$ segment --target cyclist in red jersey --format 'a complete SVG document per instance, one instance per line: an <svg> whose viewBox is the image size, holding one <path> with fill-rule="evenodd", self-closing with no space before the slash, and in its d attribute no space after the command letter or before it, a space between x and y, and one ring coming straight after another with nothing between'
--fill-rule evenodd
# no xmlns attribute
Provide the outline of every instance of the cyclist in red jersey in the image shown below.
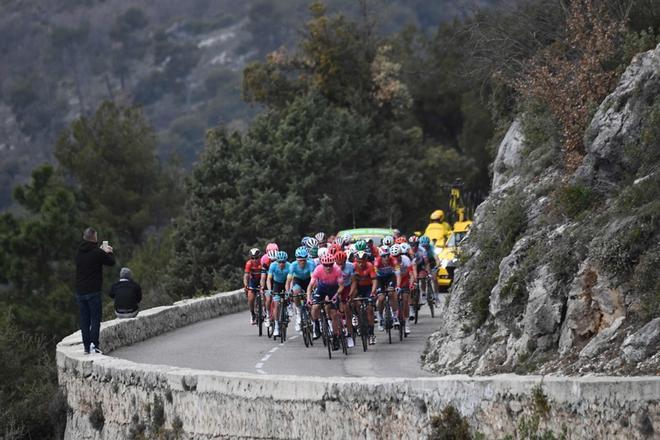
<svg viewBox="0 0 660 440"><path fill-rule="evenodd" d="M367 311L367 317L369 328L369 344L374 345L376 341L374 333L374 314L373 303L376 296L377 286L377 281L376 272L373 264L368 261L368 254L364 251L358 251L355 257L355 261L353 278L351 288L350 298L352 299L357 297L369 299Z"/></svg>
<svg viewBox="0 0 660 440"><path fill-rule="evenodd" d="M261 261L262 268L260 286L262 292L267 291L267 276L271 264L277 260L278 246L276 243L269 243L266 248L266 254L262 256ZM270 325L271 309L272 298L271 295L265 295L265 305L266 315L265 322L266 326Z"/></svg>
<svg viewBox="0 0 660 440"><path fill-rule="evenodd" d="M248 304L251 316L251 324L255 326L256 322L254 309L255 293L260 287L260 283L262 268L261 263L259 259L261 252L258 248L254 248L249 251L250 259L246 261L245 266L243 283L244 281L244 289L248 300Z"/></svg>

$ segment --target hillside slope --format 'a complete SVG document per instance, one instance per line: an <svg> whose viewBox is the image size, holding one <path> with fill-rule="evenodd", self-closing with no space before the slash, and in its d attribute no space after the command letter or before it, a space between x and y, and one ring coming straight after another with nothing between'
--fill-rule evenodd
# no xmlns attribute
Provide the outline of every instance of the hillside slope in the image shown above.
<svg viewBox="0 0 660 440"><path fill-rule="evenodd" d="M430 339L423 360L426 369L439 373L493 374L503 372L554 374L657 374L660 369L660 284L658 268L660 257L660 45L654 50L638 55L624 73L615 91L602 102L584 135L585 157L579 169L567 177L559 166L560 139L547 114L530 112L520 116L511 126L499 149L494 168L493 191L477 210L474 226L467 239L461 258L465 264L459 269L439 329Z"/></svg>
<svg viewBox="0 0 660 440"><path fill-rule="evenodd" d="M282 46L294 46L309 17L309 0L250 0L245 2L194 0L184 2L140 0L56 0L45 2L37 0L2 1L0 13L0 130L0 210L11 204L11 188L27 180L32 168L51 159L53 147L60 130L80 114L92 114L103 100L112 100L120 104L138 104L144 106L146 114L158 133L160 154L166 161L174 154L187 168L202 149L205 129L221 124L232 129L245 129L258 110L242 101L240 89L243 67ZM370 20L378 23L378 31L388 35L413 25L431 35L443 21L469 13L473 10L458 0L445 0L438 2L384 0L368 3ZM328 12L360 17L358 2L346 0L327 0ZM478 0L473 7L493 4L497 0Z"/></svg>

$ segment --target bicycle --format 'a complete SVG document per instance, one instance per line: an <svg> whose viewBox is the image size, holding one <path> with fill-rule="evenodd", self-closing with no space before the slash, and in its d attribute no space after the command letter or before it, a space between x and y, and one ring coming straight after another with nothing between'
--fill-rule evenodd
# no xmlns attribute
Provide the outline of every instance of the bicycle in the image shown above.
<svg viewBox="0 0 660 440"><path fill-rule="evenodd" d="M427 302L429 307L430 313L432 318L434 318L435 301L435 292L433 280L433 276L434 275L430 274L427 277L427 287L428 285L427 294Z"/></svg>
<svg viewBox="0 0 660 440"><path fill-rule="evenodd" d="M388 339L390 344L392 343L391 331L393 327L393 318L392 311L390 305L390 295L394 289L392 285L390 284L387 289L385 294L383 318L384 320L384 328L388 335Z"/></svg>
<svg viewBox="0 0 660 440"><path fill-rule="evenodd" d="M254 307L255 307L256 322L258 329L258 335L262 337L263 331L264 314L263 305L263 292L259 289L252 289L255 294L255 303Z"/></svg>
<svg viewBox="0 0 660 440"><path fill-rule="evenodd" d="M330 334L330 330L328 322L329 317L326 313L325 308L326 305L332 304L332 301L327 301L327 300L320 303L321 307L320 308L321 333L323 344L327 347L329 359L332 359L332 335Z"/></svg>
<svg viewBox="0 0 660 440"><path fill-rule="evenodd" d="M399 336L400 342L403 341L403 338L406 337L405 332L405 328L406 322L404 318L403 311L403 295L400 289L397 295L397 300L398 306L397 315L399 322Z"/></svg>
<svg viewBox="0 0 660 440"><path fill-rule="evenodd" d="M286 292L281 292L281 298L278 318L280 333L279 337L281 343L284 343L286 340L287 329L289 321L288 304L288 296ZM275 340L277 337L276 335L273 339Z"/></svg>
<svg viewBox="0 0 660 440"><path fill-rule="evenodd" d="M369 330L369 326L367 310L370 305L372 301L371 298L354 298L352 301L360 302L360 305L357 316L358 318L358 324L357 328L354 328L354 333L359 332L362 342L363 347L363 351L366 352L368 348Z"/></svg>
<svg viewBox="0 0 660 440"><path fill-rule="evenodd" d="M312 335L313 323L310 314L309 308L306 302L306 298L307 298L305 294L301 294L297 295L291 295L294 300L301 300L300 310L301 318L301 332L303 337L303 341L306 347L313 346L313 339Z"/></svg>
<svg viewBox="0 0 660 440"><path fill-rule="evenodd" d="M429 307L430 312L432 319L434 316L434 304L435 306L434 297L433 284L432 279L432 275L428 275L423 277L418 280L418 288L421 294L425 294L427 299L427 303Z"/></svg>
<svg viewBox="0 0 660 440"><path fill-rule="evenodd" d="M346 324L346 320L349 319L344 313L337 311L337 313L341 313L341 316L339 320L341 327L339 332L339 336L340 344L342 351L345 355L348 355L348 332Z"/></svg>
<svg viewBox="0 0 660 440"><path fill-rule="evenodd" d="M419 302L419 292L417 288L417 286L412 286L410 294L411 298L410 300L413 307L414 313L414 317L413 321L416 325L418 321L420 307Z"/></svg>

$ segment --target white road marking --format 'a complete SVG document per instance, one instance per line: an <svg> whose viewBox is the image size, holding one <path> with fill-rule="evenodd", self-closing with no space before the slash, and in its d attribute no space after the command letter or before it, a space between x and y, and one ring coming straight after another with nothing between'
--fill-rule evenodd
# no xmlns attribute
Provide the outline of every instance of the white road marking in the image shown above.
<svg viewBox="0 0 660 440"><path fill-rule="evenodd" d="M267 361L270 357L272 355L268 354L264 356L261 360L263 362Z"/></svg>
<svg viewBox="0 0 660 440"><path fill-rule="evenodd" d="M295 339L299 336L296 335L293 336L288 339L293 340Z"/></svg>
<svg viewBox="0 0 660 440"><path fill-rule="evenodd" d="M273 353L278 350L279 347L274 347L267 353Z"/></svg>
<svg viewBox="0 0 660 440"><path fill-rule="evenodd" d="M265 375L266 373L266 372L260 369L259 370L258 368L257 373Z"/></svg>
<svg viewBox="0 0 660 440"><path fill-rule="evenodd" d="M261 369L263 366L263 364L264 363L260 362L256 364L255 367L257 369Z"/></svg>

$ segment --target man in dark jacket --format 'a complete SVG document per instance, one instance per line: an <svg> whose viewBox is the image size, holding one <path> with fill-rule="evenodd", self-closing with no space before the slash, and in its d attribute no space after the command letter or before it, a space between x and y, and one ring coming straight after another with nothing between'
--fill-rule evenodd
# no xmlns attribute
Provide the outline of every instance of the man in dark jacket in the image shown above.
<svg viewBox="0 0 660 440"><path fill-rule="evenodd" d="M112 248L105 241L100 248L97 244L97 232L92 228L86 228L83 234L83 240L78 249L76 257L76 283L75 287L77 299L80 309L80 324L85 354L94 353L101 353L99 346L99 336L102 313L102 301L101 297L103 270L103 265L111 266L115 264Z"/></svg>
<svg viewBox="0 0 660 440"><path fill-rule="evenodd" d="M117 318L132 318L136 317L139 311L139 304L142 298L142 293L140 285L133 280L133 275L129 268L123 267L120 272L120 280L112 285L109 293L110 297L114 299L115 311Z"/></svg>

